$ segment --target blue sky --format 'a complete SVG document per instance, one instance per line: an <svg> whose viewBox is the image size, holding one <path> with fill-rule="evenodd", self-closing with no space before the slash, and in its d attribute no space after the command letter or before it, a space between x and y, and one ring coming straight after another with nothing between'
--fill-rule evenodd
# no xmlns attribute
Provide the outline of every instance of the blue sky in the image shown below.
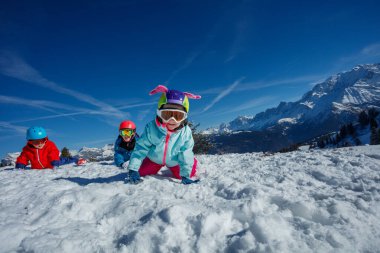
<svg viewBox="0 0 380 253"><path fill-rule="evenodd" d="M149 97L148 92L160 83L171 88L202 95L202 100L191 100L189 120L199 123L201 129L228 122L240 115L254 115L283 101L296 101L316 83L338 72L348 70L358 64L380 62L380 3L376 1L256 1L192 1L188 0L156 1L135 0L127 1L40 1L2 1L0 8L0 157L9 152L20 151L25 143L25 132L28 127L36 125L45 127L50 138L61 148L77 149L83 146L100 147L107 143L113 143L117 135L118 124L125 119L135 120L140 134L147 122L154 118L158 95Z"/></svg>

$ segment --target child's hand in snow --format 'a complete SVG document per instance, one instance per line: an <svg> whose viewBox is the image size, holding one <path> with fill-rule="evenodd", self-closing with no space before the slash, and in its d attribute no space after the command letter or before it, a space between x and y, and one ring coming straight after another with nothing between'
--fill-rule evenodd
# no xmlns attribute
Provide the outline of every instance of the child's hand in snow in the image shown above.
<svg viewBox="0 0 380 253"><path fill-rule="evenodd" d="M126 183L136 184L142 181L140 177L140 175L138 171L130 170L128 174L128 176L125 180L125 184Z"/></svg>
<svg viewBox="0 0 380 253"><path fill-rule="evenodd" d="M186 185L200 182L200 181L199 179L195 180L192 180L186 177L182 177L182 184L185 184Z"/></svg>

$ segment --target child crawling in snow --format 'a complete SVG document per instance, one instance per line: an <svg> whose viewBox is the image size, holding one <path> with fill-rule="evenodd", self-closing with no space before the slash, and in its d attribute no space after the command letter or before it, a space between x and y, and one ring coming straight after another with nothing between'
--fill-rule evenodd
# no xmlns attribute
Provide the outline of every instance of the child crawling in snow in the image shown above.
<svg viewBox="0 0 380 253"><path fill-rule="evenodd" d="M74 162L78 165L82 165L86 163L86 160L82 158L69 158L59 157L59 151L54 142L50 141L47 136L45 129L41 127L35 126L29 128L26 133L27 143L24 147L20 155L16 161L16 168L24 169L30 163L32 169L52 169L60 166L66 164Z"/></svg>
<svg viewBox="0 0 380 253"><path fill-rule="evenodd" d="M150 92L151 95L161 92L162 94L159 100L155 119L147 124L142 135L136 143L135 149L132 153L128 166L129 175L126 179L126 183L137 183L141 181L140 176L155 175L163 166L167 166L175 178L181 179L183 184L189 184L196 183L200 180L195 180L189 179L196 175L197 169L197 161L194 157L193 150L194 142L191 129L187 124L187 118L189 110L189 102L188 98L199 99L200 95L194 95L190 93L174 90L170 90L162 85L160 85Z"/></svg>

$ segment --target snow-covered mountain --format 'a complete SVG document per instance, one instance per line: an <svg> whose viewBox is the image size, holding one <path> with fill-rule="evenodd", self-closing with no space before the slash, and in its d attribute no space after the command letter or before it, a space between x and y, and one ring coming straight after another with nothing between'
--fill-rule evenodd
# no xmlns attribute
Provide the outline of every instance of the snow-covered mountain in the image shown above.
<svg viewBox="0 0 380 253"><path fill-rule="evenodd" d="M273 128L278 128L285 130L301 125L312 125L320 127L324 126L326 130L332 130L341 124L349 122L363 109L371 105L380 106L380 64L366 64L357 66L350 71L345 72L332 76L325 81L316 85L311 91L307 93L297 102L281 102L278 107L269 109L252 117L239 117L227 124L223 123L218 129L218 133L228 133L239 130L251 130L260 131ZM215 133L215 130L210 132Z"/></svg>
<svg viewBox="0 0 380 253"><path fill-rule="evenodd" d="M85 159L95 161L106 161L113 160L114 150L114 145L112 144L107 144L103 146L105 147L99 148L91 148L85 147L81 148L78 152L73 152L72 155L76 155Z"/></svg>
<svg viewBox="0 0 380 253"><path fill-rule="evenodd" d="M275 108L268 109L251 117L239 117L227 124L223 123L217 128L209 129L202 133L209 134L215 144L215 148L212 152L216 153L270 151L277 151L290 145L297 143L304 142L333 131L338 131L341 126L350 122L357 121L358 114L363 110L371 107L380 110L380 64L366 64L357 66L350 71L340 73L329 78L325 81L316 85L312 90L308 92L297 102L282 102Z"/></svg>
<svg viewBox="0 0 380 253"><path fill-rule="evenodd" d="M201 183L194 185L182 185L179 180L170 177L170 172L164 168L160 175L144 177L143 182L137 185L123 184L126 173L118 168L110 161L90 162L83 166L65 165L57 170L17 170L12 167L0 168L0 252L7 252L148 252L198 252L202 253L231 252L380 252L380 236L380 146L362 146L346 148L323 150L308 150L274 154L269 156L261 153L198 156Z"/></svg>

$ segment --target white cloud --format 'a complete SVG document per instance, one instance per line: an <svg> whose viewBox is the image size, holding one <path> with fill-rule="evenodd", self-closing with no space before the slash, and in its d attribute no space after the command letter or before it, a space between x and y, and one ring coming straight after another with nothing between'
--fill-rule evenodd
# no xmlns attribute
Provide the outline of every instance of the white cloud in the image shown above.
<svg viewBox="0 0 380 253"><path fill-rule="evenodd" d="M148 106L155 105L158 103L156 102L146 102L148 103L143 103L135 104L127 105L116 107L119 109L128 109L137 107Z"/></svg>
<svg viewBox="0 0 380 253"><path fill-rule="evenodd" d="M211 112L204 113L202 112L195 112L192 114L193 116L210 117L218 116L238 112L240 112L244 110L254 109L258 107L267 106L267 108L271 107L272 106L274 107L277 102L278 104L278 98L273 96L266 96L262 97L256 98L245 102L236 107L226 106L215 111Z"/></svg>
<svg viewBox="0 0 380 253"><path fill-rule="evenodd" d="M237 80L232 84L221 92L209 105L204 108L203 113L211 108L218 102L223 98L232 92L235 88L244 78L244 77Z"/></svg>
<svg viewBox="0 0 380 253"><path fill-rule="evenodd" d="M277 86L287 84L295 84L299 83L304 84L311 84L309 83L315 84L322 80L323 80L328 76L326 75L308 75L304 76L300 76L292 78L272 80L263 81L245 82L241 82L238 87L234 88L236 89L231 90L231 92L241 92L253 90L257 90L265 88ZM203 95L207 94L211 95L214 94L218 94L224 91L226 87L214 87L216 88L211 88L206 90L200 91L199 94Z"/></svg>
<svg viewBox="0 0 380 253"><path fill-rule="evenodd" d="M356 53L355 53L351 55L342 57L338 60L334 70L332 71L335 72L345 70L347 69L348 65L351 67L354 65L370 63L376 63L380 62L380 43L375 43L366 46Z"/></svg>
<svg viewBox="0 0 380 253"><path fill-rule="evenodd" d="M153 111L151 109L147 109L145 110L139 111L138 116L137 114L137 119L140 121L144 120L147 115L151 112Z"/></svg>
<svg viewBox="0 0 380 253"><path fill-rule="evenodd" d="M182 71L186 69L200 56L202 52L204 52L207 47L215 36L215 31L213 31L201 45L192 52L190 54L185 60L183 64L180 65L177 69L173 71L168 79L165 83L165 84L169 84L174 77L176 76Z"/></svg>
<svg viewBox="0 0 380 253"><path fill-rule="evenodd" d="M320 80L326 76L327 75L308 75L304 76L300 76L292 78L281 79L265 81L249 82L245 83L241 83L237 89L234 91L241 92L241 91L258 90L264 88L272 87L287 84L294 84L299 83L304 84L315 83L315 81Z"/></svg>
<svg viewBox="0 0 380 253"><path fill-rule="evenodd" d="M89 104L95 106L102 111L114 117L122 118L124 113L112 106L96 99L90 96L74 90L69 89L49 80L45 78L36 70L28 64L22 59L8 52L0 52L0 72L4 75L8 76L46 88L55 91L55 92L67 95L73 97L78 100Z"/></svg>
<svg viewBox="0 0 380 253"><path fill-rule="evenodd" d="M85 141L76 143L77 146L83 146L83 145L88 147L88 146L92 145L101 144L110 144L114 142L116 140L113 138L106 138L108 139L95 140L89 141Z"/></svg>
<svg viewBox="0 0 380 253"><path fill-rule="evenodd" d="M49 110L50 112L49 108L63 109L68 110L77 110L77 107L70 106L55 102L42 100L33 100L16 97L0 95L0 103L7 104L13 104L34 107L44 110Z"/></svg>
<svg viewBox="0 0 380 253"><path fill-rule="evenodd" d="M27 119L22 119L14 121L11 122L13 123L17 123L33 121L48 119L58 118L62 117L66 117L82 115L101 115L108 116L110 115L106 112L91 110L87 110L85 111L69 113L64 113L53 115L44 116L31 118ZM99 119L102 120L102 118Z"/></svg>
<svg viewBox="0 0 380 253"><path fill-rule="evenodd" d="M239 112L241 111L250 109L268 104L269 103L273 103L273 101L277 101L279 100L275 97L271 96L265 96L263 97L252 99L239 106L229 109L231 110L226 110L220 114L225 114L235 112Z"/></svg>
<svg viewBox="0 0 380 253"><path fill-rule="evenodd" d="M22 126L14 125L8 122L0 121L0 130L10 130L20 133L25 134L27 129L29 128Z"/></svg>
<svg viewBox="0 0 380 253"><path fill-rule="evenodd" d="M51 115L40 117L36 117L27 119L23 119L11 122L12 123L16 123L32 121L40 120L45 119L49 119L63 117L68 117L80 115L101 115L108 116L109 112L104 111L100 110L93 110L76 107L71 106L55 102L42 100L33 100L16 97L0 95L0 103L7 104L12 104L33 107L43 110L55 113L55 115ZM58 112L50 108L72 111L66 113Z"/></svg>
<svg viewBox="0 0 380 253"><path fill-rule="evenodd" d="M244 39L245 41L245 36L247 32L248 28L248 22L246 18L247 17L242 17L240 21L237 23L236 30L236 35L233 42L231 47L227 58L224 62L225 63L227 63L233 60L242 50L242 46Z"/></svg>
<svg viewBox="0 0 380 253"><path fill-rule="evenodd" d="M380 56L380 43L376 43L378 44L373 44L369 45L361 50L360 54L366 56Z"/></svg>
<svg viewBox="0 0 380 253"><path fill-rule="evenodd" d="M188 68L196 58L200 55L201 51L202 50L197 50L193 52L189 55L183 64L175 70L172 73L168 79L165 83L167 84L180 72Z"/></svg>

